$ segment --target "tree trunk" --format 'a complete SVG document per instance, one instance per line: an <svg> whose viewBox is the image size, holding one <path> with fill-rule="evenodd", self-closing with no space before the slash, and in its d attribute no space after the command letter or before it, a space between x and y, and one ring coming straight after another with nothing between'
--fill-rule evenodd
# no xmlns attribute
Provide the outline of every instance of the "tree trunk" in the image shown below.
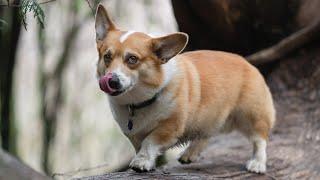
<svg viewBox="0 0 320 180"><path fill-rule="evenodd" d="M190 35L190 39L188 47L189 50L201 49L211 49L229 51L244 55L248 55L273 44L292 33L293 29L292 27L295 23L293 14L297 12L298 2L297 0L264 0L256 1L244 0L240 1L226 0L202 0L204 1L190 0L186 1L182 0L172 0L174 11L180 30L189 34Z"/></svg>
<svg viewBox="0 0 320 180"><path fill-rule="evenodd" d="M16 154L15 146L16 146L14 120L12 104L13 99L12 96L12 91L13 77L15 62L16 51L20 33L21 26L19 18L18 9L14 8L0 7L0 14L8 24L6 25L3 24L1 28L0 41L0 52L1 56L0 67L0 81L1 95L0 99L1 103L0 105L1 111L1 141L3 149L12 153ZM19 3L19 1L15 1L15 3Z"/></svg>
<svg viewBox="0 0 320 180"><path fill-rule="evenodd" d="M72 23L68 29L65 35L64 40L63 49L57 61L57 65L53 68L52 72L46 72L44 69L44 61L46 56L45 41L46 36L44 30L39 28L38 39L38 43L40 51L40 61L38 66L39 80L40 85L39 86L41 95L40 98L41 115L43 122L43 130L42 153L42 166L44 170L47 174L52 174L52 169L50 166L50 150L55 139L56 131L56 127L58 122L58 118L59 112L63 104L63 75L70 61L70 55L79 31L84 23L91 17L91 12L83 19L80 21L76 18L77 14L75 7L75 5L71 4L69 12L71 17L73 17ZM49 91L53 94L48 95ZM74 1L70 3L78 3Z"/></svg>
<svg viewBox="0 0 320 180"><path fill-rule="evenodd" d="M41 102L41 110L43 122L44 129L43 136L43 151L42 155L44 171L50 174L51 172L49 161L49 157L51 144L54 140L59 111L63 103L62 94L62 83L63 83L62 79L64 71L68 64L69 60L70 50L72 47L76 37L80 28L80 25L74 24L71 28L66 35L65 45L63 51L58 60L57 66L54 70L54 72L50 75L43 70L43 62L40 63L40 80ZM47 95L49 88L54 88L54 92L49 99Z"/></svg>

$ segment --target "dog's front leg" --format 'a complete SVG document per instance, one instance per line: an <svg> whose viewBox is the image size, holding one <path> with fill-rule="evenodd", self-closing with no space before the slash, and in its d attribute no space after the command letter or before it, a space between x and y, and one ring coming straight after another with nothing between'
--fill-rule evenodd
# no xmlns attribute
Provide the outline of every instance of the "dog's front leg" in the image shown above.
<svg viewBox="0 0 320 180"><path fill-rule="evenodd" d="M130 166L132 169L138 172L150 171L151 170L155 167L155 161L157 157L161 154L162 146L154 141L154 139L150 137L147 137L142 143L142 145L139 152L136 155L132 161L131 160Z"/></svg>
<svg viewBox="0 0 320 180"><path fill-rule="evenodd" d="M136 171L140 172L149 171L153 169L154 169L155 165L156 158L160 155L166 150L172 146L177 143L178 139L182 132L182 128L181 124L177 123L177 119L166 119L168 120L161 121L155 130L152 131L142 142L140 150L133 159L130 164L130 167Z"/></svg>

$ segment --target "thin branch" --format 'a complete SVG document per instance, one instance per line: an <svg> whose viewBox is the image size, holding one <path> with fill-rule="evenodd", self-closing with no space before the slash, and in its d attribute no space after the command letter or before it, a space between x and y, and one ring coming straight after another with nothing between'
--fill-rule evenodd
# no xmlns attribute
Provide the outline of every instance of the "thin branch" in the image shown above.
<svg viewBox="0 0 320 180"><path fill-rule="evenodd" d="M46 0L48 1L39 2L39 4L44 4L49 3L57 0Z"/></svg>
<svg viewBox="0 0 320 180"><path fill-rule="evenodd" d="M65 48L66 46L64 53L63 51L61 57L57 63L57 65L53 72L52 77L53 78L60 78L59 76L63 75L62 74L62 73L66 67L65 65L68 64L71 59L70 57L69 59L69 51L72 47L75 39L82 26L84 25L87 20L89 20L90 15L88 14L82 21L78 21L74 23L70 30L67 34L65 40L66 38Z"/></svg>
<svg viewBox="0 0 320 180"><path fill-rule="evenodd" d="M0 6L11 7L18 8L22 6L19 4L10 4L9 1L10 0L6 1L9 3L5 4L0 4ZM38 2L38 4L46 4L57 0L46 0L48 1Z"/></svg>
<svg viewBox="0 0 320 180"><path fill-rule="evenodd" d="M285 38L275 45L265 49L246 57L247 60L251 63L255 65L259 65L269 63L275 61L296 49L301 47L307 43L308 43L318 37L319 37L320 25L320 17L319 17L311 24Z"/></svg>
<svg viewBox="0 0 320 180"><path fill-rule="evenodd" d="M93 16L95 15L95 11L91 4L90 4L89 0L86 0L86 1L92 12Z"/></svg>

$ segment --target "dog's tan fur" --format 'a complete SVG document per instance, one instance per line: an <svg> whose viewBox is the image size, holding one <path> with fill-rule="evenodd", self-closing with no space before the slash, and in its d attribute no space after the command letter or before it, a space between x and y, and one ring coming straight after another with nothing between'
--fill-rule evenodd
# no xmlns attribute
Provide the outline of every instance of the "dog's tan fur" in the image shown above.
<svg viewBox="0 0 320 180"><path fill-rule="evenodd" d="M142 102L153 96L149 95L131 98L125 94L118 97L110 97L110 104L115 114L115 118L124 132L131 141L138 153L131 163L132 167L137 170L151 170L154 166L155 158L165 150L177 144L191 141L190 145L180 158L180 162L191 162L196 160L198 155L207 143L207 139L217 133L238 130L253 142L254 150L254 155L252 160L248 162L247 167L250 171L259 172L265 172L265 143L275 120L275 112L271 94L262 76L257 69L240 56L229 53L217 51L194 51L181 54L169 59L160 59L154 49L164 44L178 44L160 53L178 54L184 47L187 42L187 36L183 34L174 34L159 38L154 38L142 33L132 33L122 44L119 40L126 32L118 30L109 18L104 8L100 5L97 12L96 22L99 26L101 16L107 16L103 21L106 25L106 34L102 39L97 37L97 48L99 53L98 76L102 76L108 71L120 68L129 76L138 76L140 85L147 89L162 90L159 98L168 99L167 101L172 103L170 110L166 111L167 115L162 118L154 117L151 121L140 123L137 119L135 126L139 130L127 131L124 125L118 112L127 113L123 105L133 103ZM175 67L177 71L166 85L162 87L165 75L163 64L168 61L175 61ZM139 59L140 63L132 68L123 62L123 54L128 51L136 55ZM106 67L103 61L103 56L110 48L114 55L112 63ZM164 104L155 104L160 112L162 108L166 108Z"/></svg>

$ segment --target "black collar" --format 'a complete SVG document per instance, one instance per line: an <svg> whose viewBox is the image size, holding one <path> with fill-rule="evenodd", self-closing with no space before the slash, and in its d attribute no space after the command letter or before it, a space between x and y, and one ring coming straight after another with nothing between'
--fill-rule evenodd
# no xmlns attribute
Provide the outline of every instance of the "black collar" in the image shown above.
<svg viewBox="0 0 320 180"><path fill-rule="evenodd" d="M135 104L130 104L126 105L128 106L129 111L133 111L137 109L140 109L148 106L154 103L157 99L160 93L161 92L159 92L155 94L152 98L142 102Z"/></svg>
<svg viewBox="0 0 320 180"><path fill-rule="evenodd" d="M128 129L131 131L133 127L133 119L132 119L135 114L135 110L143 108L153 104L157 99L160 93L161 92L159 92L155 94L152 98L147 100L140 103L134 104L128 104L127 106L129 113L128 125Z"/></svg>

